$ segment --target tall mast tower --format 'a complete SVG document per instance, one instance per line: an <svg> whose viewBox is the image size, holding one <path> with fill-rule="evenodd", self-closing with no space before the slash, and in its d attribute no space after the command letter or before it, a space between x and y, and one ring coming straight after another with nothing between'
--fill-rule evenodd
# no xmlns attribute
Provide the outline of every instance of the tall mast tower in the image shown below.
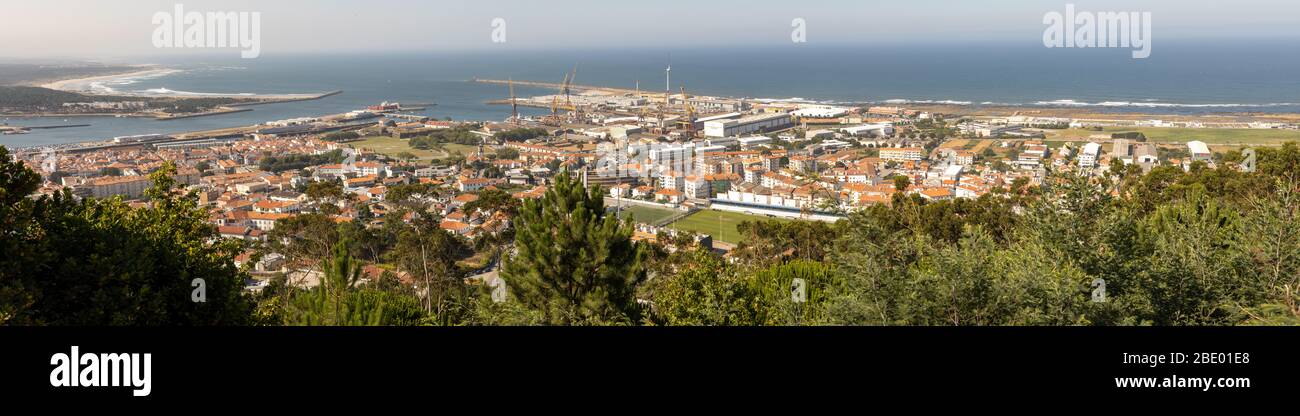
<svg viewBox="0 0 1300 416"><path fill-rule="evenodd" d="M509 86L510 97L512 109L512 115L510 121L512 123L519 123L519 115L517 107L517 99L514 90L512 77L508 80Z"/></svg>
<svg viewBox="0 0 1300 416"><path fill-rule="evenodd" d="M671 53L669 53L668 58L668 64L666 70L666 79L665 90L666 94L671 92Z"/></svg>

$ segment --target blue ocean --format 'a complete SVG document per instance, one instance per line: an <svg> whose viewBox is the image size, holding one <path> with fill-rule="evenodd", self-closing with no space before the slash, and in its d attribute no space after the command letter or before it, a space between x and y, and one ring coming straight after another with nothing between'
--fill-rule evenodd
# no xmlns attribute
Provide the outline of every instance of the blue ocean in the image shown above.
<svg viewBox="0 0 1300 416"><path fill-rule="evenodd" d="M1155 42L1149 59L1133 59L1125 49L1048 49L1039 44L852 45L673 49L598 50L286 55L264 54L258 59L242 60L236 56L200 59L156 58L139 61L179 70L169 75L104 84L115 92L170 91L223 94L240 93L282 94L344 91L322 100L254 106L251 112L168 121L105 117L51 118L0 118L11 125L92 124L86 127L34 131L26 135L0 136L0 144L15 147L96 140L131 134L172 133L248 125L274 120L345 112L384 101L435 103L422 114L459 120L501 120L509 116L510 107L485 102L508 97L506 86L470 82L475 77L556 82L576 68L576 84L664 90L664 68L672 65L672 90L684 86L690 93L763 99L793 99L833 103L942 103L1036 107L1086 107L1099 111L1165 114L1255 113L1300 113L1300 43L1280 41ZM549 89L516 87L518 96L555 93ZM527 109L526 115L545 111Z"/></svg>

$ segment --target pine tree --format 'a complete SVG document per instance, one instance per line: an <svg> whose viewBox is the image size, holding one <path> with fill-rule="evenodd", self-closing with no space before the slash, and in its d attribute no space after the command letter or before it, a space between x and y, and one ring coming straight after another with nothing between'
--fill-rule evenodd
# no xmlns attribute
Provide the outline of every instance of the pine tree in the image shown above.
<svg viewBox="0 0 1300 416"><path fill-rule="evenodd" d="M290 325L325 326L360 326L417 325L426 322L416 300L412 297L365 287L358 287L363 271L363 265L349 254L348 243L345 239L334 246L333 257L321 262L324 275L319 286L298 294L292 298L284 314L285 324Z"/></svg>
<svg viewBox="0 0 1300 416"><path fill-rule="evenodd" d="M621 224L613 215L606 215L602 192L597 188L586 189L566 172L559 175L552 186L540 200L527 201L520 210L516 223L515 254L507 259L503 271L503 277L516 299L525 306L543 313L545 322L554 324L615 323L636 323L640 321L641 310L635 299L636 286L646 277L644 261L648 253L642 245L632 241L633 228L630 220Z"/></svg>

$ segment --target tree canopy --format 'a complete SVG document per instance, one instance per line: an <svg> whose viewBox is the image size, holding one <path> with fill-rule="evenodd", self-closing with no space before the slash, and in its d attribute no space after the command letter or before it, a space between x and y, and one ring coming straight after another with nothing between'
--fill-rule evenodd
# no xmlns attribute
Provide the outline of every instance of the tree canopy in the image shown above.
<svg viewBox="0 0 1300 416"><path fill-rule="evenodd" d="M641 309L635 298L636 287L646 278L644 260L648 251L640 244L632 241L633 228L630 220L620 223L613 215L606 215L602 192L597 188L583 188L581 181L573 178L566 172L557 176L553 185L541 199L526 201L520 209L516 224L515 245L516 253L506 258L502 276L516 300L528 308L539 311L549 324L640 323Z"/></svg>
<svg viewBox="0 0 1300 416"><path fill-rule="evenodd" d="M31 170L10 161L7 150L0 146L0 208L4 255L0 257L0 322L22 325L239 325L250 323L251 301L242 293L247 277L234 266L233 259L242 249L238 242L216 239L216 229L207 223L208 213L198 205L196 196L180 193L175 187L175 167L169 163L149 176L153 185L146 193L150 200L148 207L134 209L119 198L75 200L68 192L28 199L38 178Z"/></svg>

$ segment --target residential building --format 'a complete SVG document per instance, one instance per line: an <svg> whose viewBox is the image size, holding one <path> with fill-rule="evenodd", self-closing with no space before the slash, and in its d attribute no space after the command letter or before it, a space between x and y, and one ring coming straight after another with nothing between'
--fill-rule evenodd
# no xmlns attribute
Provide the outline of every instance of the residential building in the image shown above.
<svg viewBox="0 0 1300 416"><path fill-rule="evenodd" d="M922 148L914 148L881 148L879 151L879 157L882 159L892 161L918 161L924 159L925 150Z"/></svg>

